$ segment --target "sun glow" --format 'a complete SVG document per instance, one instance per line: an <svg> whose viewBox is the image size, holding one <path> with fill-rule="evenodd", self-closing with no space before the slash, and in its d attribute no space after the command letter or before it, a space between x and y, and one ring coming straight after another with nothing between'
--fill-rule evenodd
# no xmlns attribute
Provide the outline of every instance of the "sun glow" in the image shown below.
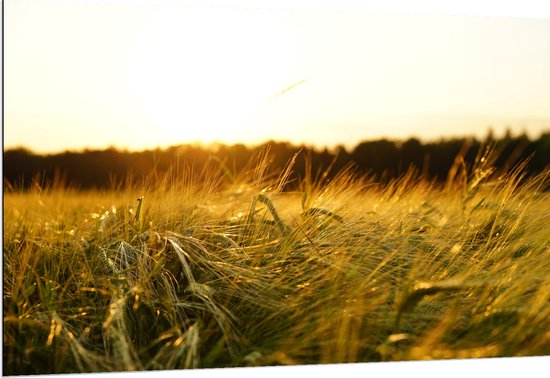
<svg viewBox="0 0 550 378"><path fill-rule="evenodd" d="M143 34L139 45L130 56L126 78L129 89L148 118L148 122L156 128L159 133L167 135L167 143L182 140L237 142L253 131L254 125L249 122L252 116L268 102L272 96L300 79L300 73L292 64L292 58L281 52L288 49L290 36L271 22L269 17L254 17L241 9L226 13L193 9L186 13L183 21L180 13L176 16L161 11L154 17L147 29L155 30L154 34ZM158 35L181 37L159 39Z"/></svg>
<svg viewBox="0 0 550 378"><path fill-rule="evenodd" d="M550 76L546 75L550 60L550 23L546 20L536 20L367 13L301 8L294 3L269 7L234 1L209 7L202 2L168 0L72 1L42 2L11 1L6 3L5 74L5 147L26 146L38 152L54 152L66 149L101 148L112 146L137 150L192 142L255 143L277 140L325 146L340 144L351 146L364 139L417 137L429 139L444 136L485 135L490 124L499 135L510 125L515 133L527 128L532 137L549 127Z"/></svg>

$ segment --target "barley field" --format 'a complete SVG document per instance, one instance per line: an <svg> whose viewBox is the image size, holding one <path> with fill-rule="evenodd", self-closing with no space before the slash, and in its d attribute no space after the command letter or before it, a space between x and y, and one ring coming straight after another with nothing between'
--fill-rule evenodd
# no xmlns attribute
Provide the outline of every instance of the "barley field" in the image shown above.
<svg viewBox="0 0 550 378"><path fill-rule="evenodd" d="M36 186L27 192L4 187L3 295L3 374L26 374L119 371L471 358L550 355L550 199L548 171L535 177L524 177L522 164L507 172L494 171L490 154L480 155L472 168L457 162L444 183L432 182L411 171L397 179L382 183L344 171L331 180L312 171L290 190L283 190L292 169L292 162L281 172L269 170L269 154L264 154L250 169L239 173L214 168L200 172L171 172L108 191L80 191L69 188Z"/></svg>

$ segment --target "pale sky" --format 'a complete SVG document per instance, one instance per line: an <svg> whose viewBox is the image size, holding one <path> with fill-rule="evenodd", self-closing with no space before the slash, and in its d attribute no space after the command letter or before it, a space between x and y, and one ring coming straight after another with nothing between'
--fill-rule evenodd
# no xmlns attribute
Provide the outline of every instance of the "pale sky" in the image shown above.
<svg viewBox="0 0 550 378"><path fill-rule="evenodd" d="M337 8L344 0L319 2L317 8L308 1L242 1L64 0L6 0L4 18L4 147L24 146L41 153L113 146L135 150L193 142L258 143L270 139L323 146L341 144L352 146L363 140L383 137L401 139L414 136L425 139L467 135L484 136L490 124L498 136L509 126L516 134L525 130L533 138L550 129L550 18L460 16L417 9L416 13L404 8L385 13Z"/></svg>

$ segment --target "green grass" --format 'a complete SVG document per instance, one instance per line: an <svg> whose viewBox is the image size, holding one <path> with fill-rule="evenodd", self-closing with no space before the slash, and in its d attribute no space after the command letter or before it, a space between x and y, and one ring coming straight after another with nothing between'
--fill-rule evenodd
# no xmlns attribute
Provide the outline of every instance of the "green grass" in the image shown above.
<svg viewBox="0 0 550 378"><path fill-rule="evenodd" d="M194 179L192 174L172 174L120 190L87 193L63 188L35 188L27 193L12 191L4 194L3 302L4 308L4 374L56 373L378 361L541 355L550 354L550 199L548 173L525 180L519 168L505 175L492 173L487 156L468 169L458 161L445 184L431 183L410 172L384 185L343 172L333 180L305 178L294 193L281 191L293 165L278 175L269 173L267 155L253 169L240 174L221 170L199 174L210 179L206 184Z"/></svg>

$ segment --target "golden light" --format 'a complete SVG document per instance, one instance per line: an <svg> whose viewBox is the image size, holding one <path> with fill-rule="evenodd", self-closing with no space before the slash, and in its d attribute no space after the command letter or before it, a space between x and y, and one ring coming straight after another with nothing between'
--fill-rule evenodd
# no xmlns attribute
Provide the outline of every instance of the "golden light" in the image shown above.
<svg viewBox="0 0 550 378"><path fill-rule="evenodd" d="M261 17L243 10L219 12L190 9L182 19L182 14L173 15L163 12L152 18L128 60L126 81L130 92L148 118L147 122L157 130L161 143L172 143L185 140L236 142L255 132L255 126L248 121L252 115L277 93L300 80L300 73L293 64L293 57L288 55L291 37L288 31L276 26L273 18L268 15ZM162 35L173 38L158 38Z"/></svg>

